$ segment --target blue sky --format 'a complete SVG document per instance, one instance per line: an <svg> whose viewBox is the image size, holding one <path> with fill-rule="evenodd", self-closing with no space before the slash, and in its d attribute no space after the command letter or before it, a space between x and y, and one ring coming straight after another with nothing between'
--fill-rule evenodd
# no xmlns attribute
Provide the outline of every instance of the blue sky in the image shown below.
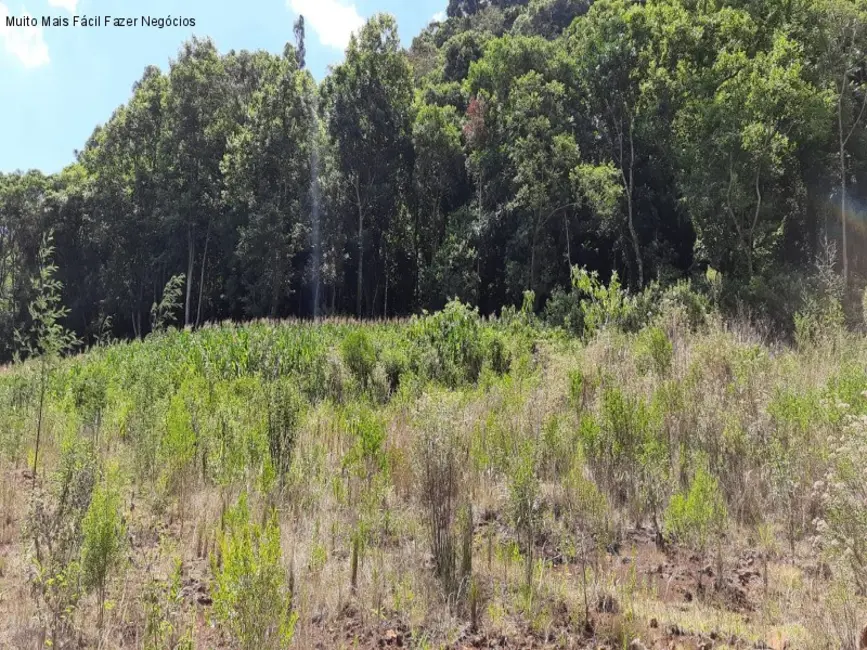
<svg viewBox="0 0 867 650"><path fill-rule="evenodd" d="M448 0L247 0L241 3L207 0L0 0L0 172L39 169L47 173L57 172L74 160L74 150L82 148L96 125L108 120L115 108L129 99L132 86L147 65L155 64L165 70L184 40L192 35L212 37L220 51L254 49L281 52L285 42L293 39L292 25L299 12L305 15L307 30L307 64L317 79L322 79L329 65L339 63L350 34L367 18L380 11L395 14L405 46L435 15L443 12ZM6 28L6 15L19 15L68 17L100 15L196 18L195 28L100 27Z"/></svg>

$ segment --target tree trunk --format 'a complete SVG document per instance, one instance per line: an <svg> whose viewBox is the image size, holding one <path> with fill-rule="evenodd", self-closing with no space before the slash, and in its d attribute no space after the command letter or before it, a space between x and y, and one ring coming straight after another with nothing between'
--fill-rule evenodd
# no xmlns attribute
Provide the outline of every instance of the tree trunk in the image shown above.
<svg viewBox="0 0 867 650"><path fill-rule="evenodd" d="M279 313L280 287L282 283L283 269L283 264L280 258L279 248L275 245L274 275L272 282L272 292L270 314L271 318L276 319Z"/></svg>
<svg viewBox="0 0 867 650"><path fill-rule="evenodd" d="M384 272L385 276L384 281L385 284L384 289L384 297L383 318L386 319L388 318L388 300L389 278L388 256L387 243L386 241L385 252L385 267Z"/></svg>
<svg viewBox="0 0 867 650"><path fill-rule="evenodd" d="M37 478L37 471L39 451L41 437L43 418L44 405L46 389L46 377L48 369L44 350L40 366L40 393L37 418L37 428L34 453L33 476L33 484L35 488Z"/></svg>
<svg viewBox="0 0 867 650"><path fill-rule="evenodd" d="M359 182L356 176L355 185L358 214L358 258L357 281L357 317L362 318L363 302L362 298L363 286L363 209L360 195Z"/></svg>
<svg viewBox="0 0 867 650"><path fill-rule="evenodd" d="M186 277L185 319L185 327L189 325L191 320L191 305L192 283L194 268L194 262L195 248L193 240L192 225L188 223L188 265Z"/></svg>
<svg viewBox="0 0 867 650"><path fill-rule="evenodd" d="M843 131L842 110L842 97L845 90L845 84L844 84L838 100L838 120L840 168L841 188L841 225L842 271L844 286L848 287L848 258L847 235L846 204L846 194L847 190L845 150L846 143L844 139Z"/></svg>
<svg viewBox="0 0 867 650"><path fill-rule="evenodd" d="M530 273L530 279L528 289L535 292L536 276L536 252L539 232L541 228L541 217L537 216L534 226L531 248Z"/></svg>
<svg viewBox="0 0 867 650"><path fill-rule="evenodd" d="M644 276L643 259L641 254L639 242L636 230L634 224L634 203L633 199L634 185L634 171L635 159L633 129L633 122L630 117L629 131L630 147L630 155L628 179L627 192L628 224L635 254L638 274L638 288L641 289L644 285Z"/></svg>
<svg viewBox="0 0 867 650"><path fill-rule="evenodd" d="M203 293L205 277L207 256L208 252L210 234L211 230L211 219L209 219L206 234L206 238L203 253L203 258L201 266L200 282L195 327L198 328L201 320L202 306Z"/></svg>

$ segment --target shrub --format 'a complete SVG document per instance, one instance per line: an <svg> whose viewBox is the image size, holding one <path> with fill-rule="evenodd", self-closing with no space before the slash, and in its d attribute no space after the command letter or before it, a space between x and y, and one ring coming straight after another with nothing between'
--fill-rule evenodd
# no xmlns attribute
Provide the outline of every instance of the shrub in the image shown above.
<svg viewBox="0 0 867 650"><path fill-rule="evenodd" d="M47 491L43 493L41 487L35 490L28 519L26 533L33 542L34 555L32 584L40 619L49 634L52 647L61 647L73 635L76 610L81 596L80 571L82 523L89 508L96 474L96 461L91 444L75 436L67 436L61 442L59 466L50 479Z"/></svg>
<svg viewBox="0 0 867 650"><path fill-rule="evenodd" d="M529 591L532 586L533 554L535 542L535 534L539 516L539 506L538 502L539 488L539 481L536 470L536 449L532 443L527 442L513 460L513 464L509 489L511 517L524 547L525 558L525 587Z"/></svg>
<svg viewBox="0 0 867 650"><path fill-rule="evenodd" d="M407 370L409 363L408 357L404 349L398 346L390 346L383 350L381 357L382 365L390 394L396 392L400 386L401 378Z"/></svg>
<svg viewBox="0 0 867 650"><path fill-rule="evenodd" d="M212 566L215 580L214 599L214 614L242 650L276 650L287 646L293 637L297 614L291 611L291 594L287 587L280 543L280 531L274 511L263 526L251 522L247 496L243 492L235 506L226 513L225 524L226 529L220 540L221 567L213 557Z"/></svg>
<svg viewBox="0 0 867 650"><path fill-rule="evenodd" d="M506 344L504 337L499 332L489 332L486 342L486 357L490 367L497 375L503 375L509 372L512 364L512 355Z"/></svg>
<svg viewBox="0 0 867 650"><path fill-rule="evenodd" d="M561 288L556 288L551 295L546 303L543 315L544 321L550 326L563 328L567 332L575 336L581 336L584 332L584 314L579 294L575 291L567 291Z"/></svg>
<svg viewBox="0 0 867 650"><path fill-rule="evenodd" d="M638 369L644 372L653 371L660 375L666 375L670 369L673 357L673 345L664 331L659 327L651 326L643 329L639 334L635 344Z"/></svg>
<svg viewBox="0 0 867 650"><path fill-rule="evenodd" d="M726 524L727 510L717 480L706 470L700 466L696 472L688 490L679 492L672 497L665 515L665 528L667 533L688 544L703 555L711 543L720 542ZM701 571L699 577L699 586L701 586Z"/></svg>
<svg viewBox="0 0 867 650"><path fill-rule="evenodd" d="M482 368L484 356L480 319L477 309L472 309L458 301L450 301L442 312L414 319L410 327L409 336L415 348L414 352L421 374L452 388L477 380Z"/></svg>
<svg viewBox="0 0 867 650"><path fill-rule="evenodd" d="M455 529L456 519L463 488L463 470L466 460L466 452L448 412L428 406L425 410L425 418L414 455L418 480L419 499L423 509L436 573L448 597L457 591L456 575L457 537Z"/></svg>
<svg viewBox="0 0 867 650"><path fill-rule="evenodd" d="M359 406L349 413L347 420L347 428L352 434L354 438L354 444L343 460L344 467L353 470L359 476L366 479L369 484L374 475L386 469L387 465L387 459L384 446L386 434L385 425L379 416L367 406Z"/></svg>
<svg viewBox="0 0 867 650"><path fill-rule="evenodd" d="M122 504L119 490L117 485L118 475L115 469L94 489L90 505L82 523L83 540L81 562L82 583L85 588L96 590L100 608L98 627L102 629L106 590L111 573L121 564L126 538L126 530L121 511Z"/></svg>
<svg viewBox="0 0 867 650"><path fill-rule="evenodd" d="M352 331L343 341L342 350L344 361L352 374L365 391L368 387L376 362L376 352L366 332L360 328Z"/></svg>
<svg viewBox="0 0 867 650"><path fill-rule="evenodd" d="M279 478L281 489L284 483L285 477L291 465L293 451L298 427L302 414L304 404L299 391L293 382L287 378L280 378L268 385L268 396L267 431L269 452L272 465Z"/></svg>
<svg viewBox="0 0 867 650"><path fill-rule="evenodd" d="M639 466L644 448L649 444L654 444L658 427L653 410L642 398L629 396L618 388L609 386L603 389L600 419L598 424L589 414L581 419L581 438L588 461L598 483L606 488L610 497L619 505L638 503L642 476L634 470Z"/></svg>
<svg viewBox="0 0 867 650"><path fill-rule="evenodd" d="M573 267L572 272L572 280L573 290L581 297L580 302L583 315L584 330L582 335L589 337L599 330L612 325L620 325L629 312L630 305L625 292L622 290L617 272L613 272L607 287L599 280L597 271L589 272L585 268Z"/></svg>
<svg viewBox="0 0 867 650"><path fill-rule="evenodd" d="M825 512L824 519L817 522L817 527L830 552L852 575L859 592L867 596L867 499L867 433L867 416L851 417L843 435L833 441L826 479L816 486L821 489Z"/></svg>

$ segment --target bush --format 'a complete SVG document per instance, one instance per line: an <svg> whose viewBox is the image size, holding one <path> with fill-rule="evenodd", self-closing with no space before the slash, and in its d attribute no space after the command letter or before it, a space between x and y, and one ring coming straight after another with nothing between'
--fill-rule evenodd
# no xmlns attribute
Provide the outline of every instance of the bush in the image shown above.
<svg viewBox="0 0 867 650"><path fill-rule="evenodd" d="M665 528L667 533L688 544L703 554L710 543L721 538L726 523L727 511L717 480L704 467L699 467L695 474L688 490L679 492L672 497L665 515Z"/></svg>
<svg viewBox="0 0 867 650"><path fill-rule="evenodd" d="M303 410L304 404L299 391L292 381L286 378L280 378L268 385L268 409L267 429L269 452L272 465L279 478L282 487L285 477L291 465L292 456L299 423Z"/></svg>
<svg viewBox="0 0 867 650"><path fill-rule="evenodd" d="M32 581L41 622L49 632L51 647L60 648L73 635L76 611L81 595L81 562L82 523L89 509L96 475L96 460L91 444L75 436L68 436L62 440L59 467L51 477L47 493L36 488L27 525L27 535L34 543L33 574Z"/></svg>
<svg viewBox="0 0 867 650"><path fill-rule="evenodd" d="M867 502L865 498L867 492L867 416L851 417L846 427L846 433L835 440L830 456L827 477L816 487L820 488L825 510L824 519L817 522L817 527L830 553L846 569L850 571L859 592L867 596Z"/></svg>
<svg viewBox="0 0 867 650"><path fill-rule="evenodd" d="M466 452L448 412L439 410L429 405L425 410L425 418L415 452L419 499L423 509L436 573L447 596L454 594L458 587L456 580L457 536L455 530L456 518L463 490L463 470L466 460Z"/></svg>
<svg viewBox="0 0 867 650"><path fill-rule="evenodd" d="M381 361L387 383L389 390L392 394L398 390L402 377L407 370L409 363L408 357L404 349L398 346L390 346L383 350L381 357Z"/></svg>
<svg viewBox="0 0 867 650"><path fill-rule="evenodd" d="M486 346L486 355L489 366L497 375L504 375L509 372L512 364L512 355L506 344L503 336L497 332L490 332L487 337Z"/></svg>
<svg viewBox="0 0 867 650"><path fill-rule="evenodd" d="M344 361L352 374L365 391L368 387L376 362L376 352L366 332L359 328L347 335L342 344L342 350Z"/></svg>
<svg viewBox="0 0 867 650"><path fill-rule="evenodd" d="M567 291L561 288L555 288L545 305L543 316L545 322L551 327L560 327L573 336L582 336L584 332L584 314L579 294L574 290Z"/></svg>
<svg viewBox="0 0 867 650"><path fill-rule="evenodd" d="M673 345L664 331L658 327L652 326L643 329L639 334L636 343L636 353L638 369L644 372L653 371L662 376L666 375L670 369L673 357Z"/></svg>
<svg viewBox="0 0 867 650"><path fill-rule="evenodd" d="M297 616L290 608L292 596L287 587L280 543L280 531L274 511L263 527L251 522L246 493L242 494L236 505L226 513L225 523L226 529L220 540L221 567L213 557L212 566L215 580L214 601L214 614L242 650L275 650L286 647L292 639Z"/></svg>
<svg viewBox="0 0 867 650"><path fill-rule="evenodd" d="M414 352L415 360L420 366L420 374L452 388L476 381L480 374L484 359L484 354L480 318L477 309L472 309L458 301L450 301L442 312L414 319L410 327L409 336L415 348Z"/></svg>
<svg viewBox="0 0 867 650"><path fill-rule="evenodd" d="M95 489L87 512L82 523L83 541L81 563L82 583L85 588L96 590L100 606L99 628L102 629L106 591L110 575L121 563L126 540L126 527L121 513L122 503L118 485L117 471L112 471Z"/></svg>

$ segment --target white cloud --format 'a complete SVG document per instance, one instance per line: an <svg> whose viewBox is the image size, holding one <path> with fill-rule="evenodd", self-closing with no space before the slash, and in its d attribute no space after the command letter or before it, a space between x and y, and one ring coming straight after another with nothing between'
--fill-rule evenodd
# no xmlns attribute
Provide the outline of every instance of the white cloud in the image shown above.
<svg viewBox="0 0 867 650"><path fill-rule="evenodd" d="M323 45L342 50L347 47L351 34L361 28L365 21L363 17L359 15L354 4L345 4L340 0L288 0L289 6L294 13L303 15L305 19L305 25L314 31Z"/></svg>
<svg viewBox="0 0 867 650"><path fill-rule="evenodd" d="M47 46L44 40L42 28L34 26L20 27L6 27L6 18L11 15L5 4L0 3L0 39L6 52L17 58L26 68L34 68L48 64L50 60ZM29 18L30 14L25 11L20 16Z"/></svg>
<svg viewBox="0 0 867 650"><path fill-rule="evenodd" d="M438 22L444 22L447 17L446 12L447 11L443 10L438 12L433 15L432 20Z"/></svg>
<svg viewBox="0 0 867 650"><path fill-rule="evenodd" d="M48 0L49 6L65 9L71 14L75 15L77 6L79 0Z"/></svg>

